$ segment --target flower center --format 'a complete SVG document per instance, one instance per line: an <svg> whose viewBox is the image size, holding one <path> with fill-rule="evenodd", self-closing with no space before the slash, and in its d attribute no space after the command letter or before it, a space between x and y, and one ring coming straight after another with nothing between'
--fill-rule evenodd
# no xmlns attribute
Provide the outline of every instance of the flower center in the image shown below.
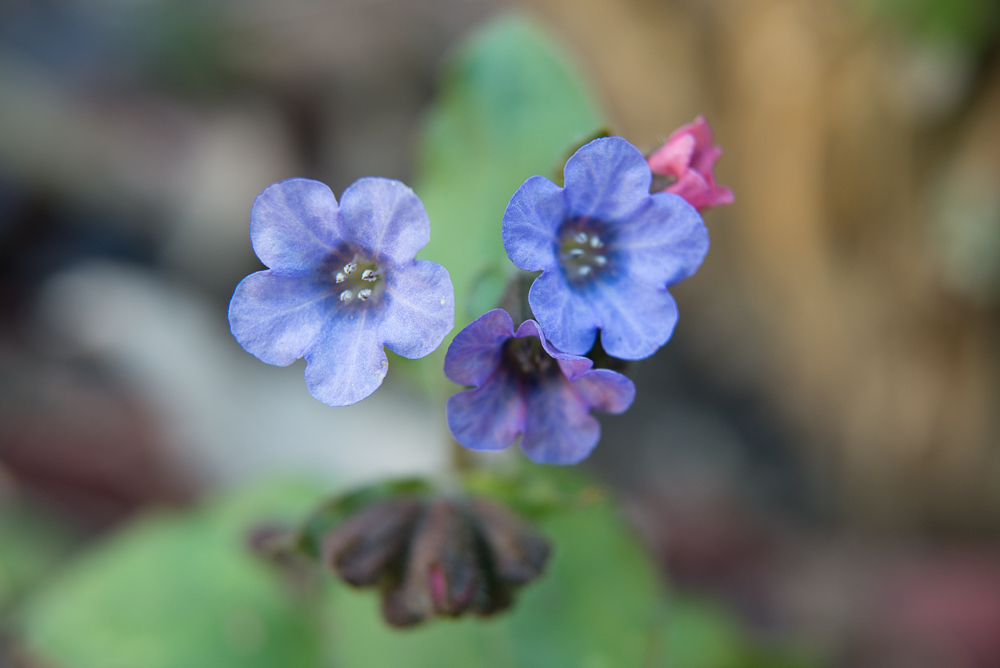
<svg viewBox="0 0 1000 668"><path fill-rule="evenodd" d="M380 297L385 286L385 278L384 271L377 265L375 261L359 253L345 254L329 263L332 268L330 272L334 290L341 304L345 305L359 305L377 302Z"/></svg>
<svg viewBox="0 0 1000 668"><path fill-rule="evenodd" d="M559 261L567 280L573 283L580 283L590 280L608 267L609 261L607 244L608 240L602 225L596 225L595 221L582 218L568 220L561 226L558 253Z"/></svg>
<svg viewBox="0 0 1000 668"><path fill-rule="evenodd" d="M503 351L503 361L506 367L523 381L528 382L537 382L559 370L557 361L546 353L538 337L530 336L529 337L511 338L505 343Z"/></svg>

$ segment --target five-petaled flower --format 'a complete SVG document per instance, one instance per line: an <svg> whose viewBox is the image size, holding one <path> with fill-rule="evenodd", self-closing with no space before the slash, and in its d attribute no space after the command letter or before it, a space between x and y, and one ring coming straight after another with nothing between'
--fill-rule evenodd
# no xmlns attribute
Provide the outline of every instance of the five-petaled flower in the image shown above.
<svg viewBox="0 0 1000 668"><path fill-rule="evenodd" d="M528 271L543 271L530 287L529 304L547 338L560 350L579 355L585 354L592 348L599 328L604 351L617 358L633 360L648 357L670 338L677 320L677 304L665 288L694 274L709 248L708 232L698 212L681 197L668 193L650 193L652 174L641 151L619 136L593 140L578 150L564 165L564 189L541 176L530 177L513 195L503 216L503 242L508 255L515 265Z"/></svg>
<svg viewBox="0 0 1000 668"><path fill-rule="evenodd" d="M503 309L493 309L471 323L456 336L446 354L445 373L452 382L475 387L453 394L446 403L449 429L460 444L473 450L497 450L507 448L522 432L521 449L535 462L550 464L575 464L588 456L600 439L600 426L590 410L619 414L627 410L635 396L635 385L623 375L606 369L593 369L591 359L558 351L548 342L535 320L526 320L515 333L511 317Z"/></svg>
<svg viewBox="0 0 1000 668"><path fill-rule="evenodd" d="M714 162L722 155L722 148L714 144L711 128L703 116L698 116L694 122L684 125L673 132L665 143L648 158L649 168L656 174L673 179L664 191L679 195L699 210L730 204L735 200L730 188L716 184L713 171Z"/></svg>
<svg viewBox="0 0 1000 668"><path fill-rule="evenodd" d="M305 380L311 395L331 406L353 405L373 393L381 384L389 365L382 345L406 358L420 358L433 352L454 325L454 292L448 271L438 264L413 258L429 242L430 224L425 208L412 190L399 181L373 177L358 180L344 191L339 205L331 190L319 181L297 178L271 185L258 196L251 211L250 235L255 253L269 269L249 275L237 286L228 310L232 334L245 349L267 363L284 366L303 356L306 360Z"/></svg>

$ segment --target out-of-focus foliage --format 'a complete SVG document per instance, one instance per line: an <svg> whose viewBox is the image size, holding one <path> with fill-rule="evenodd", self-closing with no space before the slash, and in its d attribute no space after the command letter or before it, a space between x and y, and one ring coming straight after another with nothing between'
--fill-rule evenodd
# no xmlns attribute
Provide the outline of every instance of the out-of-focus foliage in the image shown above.
<svg viewBox="0 0 1000 668"><path fill-rule="evenodd" d="M30 649L55 664L83 668L130 665L152 668L175 666L214 668L262 666L290 668L322 665L323 658L345 668L379 665L439 668L601 666L647 666L662 621L663 601L653 566L606 499L549 515L539 524L556 546L551 565L539 583L524 589L514 610L489 620L441 621L400 633L381 620L377 596L336 586L323 604L318 597L296 597L284 590L280 574L251 554L245 542L248 529L256 522L297 518L319 497L316 488L283 484L250 488L188 515L144 518L76 563L29 602L22 617Z"/></svg>
<svg viewBox="0 0 1000 668"><path fill-rule="evenodd" d="M194 514L173 516L153 516L142 519L76 562L28 602L22 619L29 648L54 665L87 668L131 666L146 668L253 668L313 668L320 663L322 641L309 607L291 598L274 572L247 549L247 532L254 523L271 520L294 522L317 500L320 491L315 487L286 484L252 488L221 500Z"/></svg>
<svg viewBox="0 0 1000 668"><path fill-rule="evenodd" d="M14 509L1 509L0 514L0 612L5 609L29 588L50 572L69 547L71 537L60 527L35 513L27 513Z"/></svg>
<svg viewBox="0 0 1000 668"><path fill-rule="evenodd" d="M601 116L581 79L547 37L525 19L511 18L497 22L471 38L454 56L444 76L436 104L430 112L417 161L417 189L433 222L431 240L419 257L439 262L448 268L456 291L456 332L473 319L496 305L513 266L506 256L501 239L501 219L511 195L527 177L537 174L548 175L569 147L595 132L602 124ZM436 353L421 363L426 377L438 379L450 336Z"/></svg>
<svg viewBox="0 0 1000 668"><path fill-rule="evenodd" d="M960 44L975 51L984 48L1000 23L1000 4L993 0L856 0L864 7L873 11L884 19L900 25L922 39L932 41L946 41Z"/></svg>

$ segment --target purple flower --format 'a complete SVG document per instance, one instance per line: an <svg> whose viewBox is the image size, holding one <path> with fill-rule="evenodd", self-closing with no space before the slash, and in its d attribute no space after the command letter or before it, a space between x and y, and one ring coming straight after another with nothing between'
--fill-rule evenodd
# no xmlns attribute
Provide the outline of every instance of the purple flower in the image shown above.
<svg viewBox="0 0 1000 668"><path fill-rule="evenodd" d="M635 385L621 374L605 369L593 370L591 359L561 352L549 344L535 320L527 320L514 332L512 319L503 309L494 309L471 323L456 336L446 354L444 371L448 378L458 384L476 386L452 395L447 402L448 425L456 440L465 447L476 450L497 450L507 448L522 432L521 449L535 462L551 464L575 464L588 456L600 438L600 424L590 414L591 409L616 414L626 411L635 397Z"/></svg>
<svg viewBox="0 0 1000 668"><path fill-rule="evenodd" d="M269 269L249 275L237 286L228 310L232 334L245 349L266 363L287 366L300 357L306 358L305 381L312 396L331 406L353 405L373 393L383 381L388 365L383 346L406 358L420 358L433 352L454 325L454 292L447 269L438 264L413 258L429 241L430 223L424 207L412 190L398 181L374 177L359 179L345 190L339 204L328 186L310 179L293 178L267 187L257 198L251 212L250 233L255 253Z"/></svg>
<svg viewBox="0 0 1000 668"><path fill-rule="evenodd" d="M614 357L632 360L648 357L670 338L678 317L676 303L665 288L692 275L700 265L709 247L708 233L698 212L680 196L668 193L650 194L651 172L642 153L621 137L595 139L581 148L565 163L563 189L541 176L532 176L515 192L503 216L503 240L506 252L516 266L526 270L544 272L533 282L529 294L530 307L550 341L561 350L583 355L592 348L599 328L604 350Z"/></svg>

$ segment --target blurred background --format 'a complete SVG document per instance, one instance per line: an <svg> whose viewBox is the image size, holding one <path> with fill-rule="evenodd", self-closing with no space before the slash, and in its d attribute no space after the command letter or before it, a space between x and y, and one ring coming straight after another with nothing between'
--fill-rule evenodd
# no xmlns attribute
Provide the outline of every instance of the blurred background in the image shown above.
<svg viewBox="0 0 1000 668"><path fill-rule="evenodd" d="M300 363L284 369L266 366L241 350L227 331L226 306L236 282L260 267L246 232L252 198L269 183L297 175L323 180L338 194L358 176L381 175L412 183L415 142L449 49L490 17L517 9L533 18L562 44L591 84L616 133L650 151L676 127L704 113L725 151L715 175L736 192L736 205L705 213L714 245L700 273L675 289L682 315L674 339L653 358L630 369L640 393L628 415L604 420L605 437L586 466L617 489L629 519L678 593L710 598L762 642L803 646L831 667L1000 667L1000 5L992 0L253 0L3 0L0 4L0 611L75 554L145 508L188 505L212 490L274 473L319 473L347 483L398 473L433 473L448 461L442 417L390 371L385 389L351 410L330 410L307 395ZM21 536L31 534L49 548L20 560L31 577L12 569Z"/></svg>

